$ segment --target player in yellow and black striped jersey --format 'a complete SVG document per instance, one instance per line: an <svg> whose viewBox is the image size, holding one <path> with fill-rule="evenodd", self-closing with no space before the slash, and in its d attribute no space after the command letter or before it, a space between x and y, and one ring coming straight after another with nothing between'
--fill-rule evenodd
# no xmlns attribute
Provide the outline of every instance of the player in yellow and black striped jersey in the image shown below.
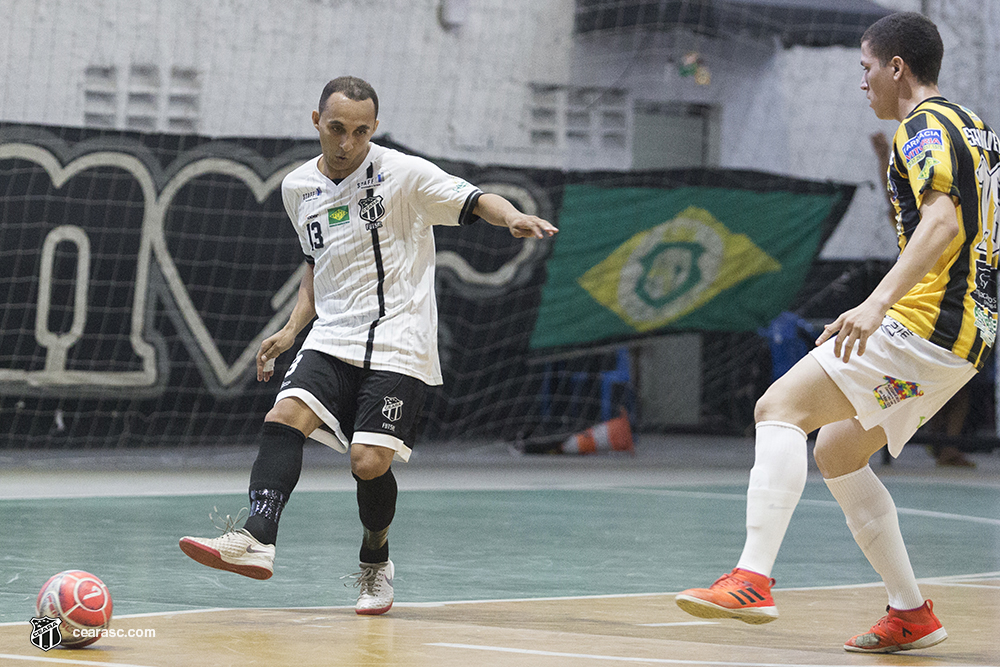
<svg viewBox="0 0 1000 667"><path fill-rule="evenodd" d="M900 253L897 262L864 301L826 326L814 349L769 388L756 404L755 462L750 474L746 510L746 542L735 569L707 588L688 589L675 597L680 608L699 617L735 618L754 625L778 618L770 576L784 535L807 478L807 434L819 429L813 456L859 547L883 580L889 603L888 614L868 630L845 641L845 651L878 653L927 648L947 639L947 633L920 591L900 531L896 508L888 492L867 462L884 445L896 457L913 434L983 367L994 344L997 322L996 288L998 204L1000 197L1000 139L971 112L942 98L937 83L944 47L935 24L918 13L904 12L886 16L868 28L861 42L862 88L877 118L900 121L888 174L890 191L897 213Z"/></svg>
<svg viewBox="0 0 1000 667"><path fill-rule="evenodd" d="M955 201L959 233L928 274L889 309L889 314L910 330L982 368L994 343L997 319L997 287L995 277L998 253L998 183L1000 179L1000 137L972 112L941 97L933 97L921 102L906 118L896 131L888 176L888 185L896 212L900 251L904 249L920 221L919 210L926 192L931 190L947 194Z"/></svg>

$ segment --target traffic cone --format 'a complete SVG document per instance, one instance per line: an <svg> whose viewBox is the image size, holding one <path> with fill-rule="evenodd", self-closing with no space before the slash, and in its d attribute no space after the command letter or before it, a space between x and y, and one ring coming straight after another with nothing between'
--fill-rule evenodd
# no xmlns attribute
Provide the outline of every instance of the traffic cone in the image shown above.
<svg viewBox="0 0 1000 667"><path fill-rule="evenodd" d="M619 451L634 452L634 446L632 434L626 411L622 408L620 416L576 434L564 441L561 447L561 452L569 454L591 454L606 451Z"/></svg>

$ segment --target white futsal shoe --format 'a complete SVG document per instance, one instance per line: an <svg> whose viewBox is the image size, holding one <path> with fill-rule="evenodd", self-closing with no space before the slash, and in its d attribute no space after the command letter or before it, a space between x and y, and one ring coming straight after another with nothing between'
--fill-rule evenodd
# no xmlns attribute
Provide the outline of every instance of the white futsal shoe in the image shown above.
<svg viewBox="0 0 1000 667"><path fill-rule="evenodd" d="M229 530L218 538L182 537L179 543L181 550L195 561L207 566L236 573L253 579L266 580L272 576L275 553L275 544L267 545L260 542L244 529Z"/></svg>
<svg viewBox="0 0 1000 667"><path fill-rule="evenodd" d="M394 566L391 560L381 563L360 563L361 571L347 576L356 577L354 586L359 588L359 593L355 608L357 614L366 615L377 615L385 613L392 607L394 596L393 588Z"/></svg>

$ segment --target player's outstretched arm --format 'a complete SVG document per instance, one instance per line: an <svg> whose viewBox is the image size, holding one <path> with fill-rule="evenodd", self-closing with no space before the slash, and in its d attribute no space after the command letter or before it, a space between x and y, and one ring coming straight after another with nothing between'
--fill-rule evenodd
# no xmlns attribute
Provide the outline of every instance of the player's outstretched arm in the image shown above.
<svg viewBox="0 0 1000 667"><path fill-rule="evenodd" d="M935 264L960 232L955 204L949 195L936 191L928 191L920 208L921 219L897 261L871 294L862 304L840 315L833 323L827 325L815 344L819 345L836 334L834 353L846 363L849 359L856 343L858 355L863 355L867 339L879 326L888 309L931 271Z"/></svg>
<svg viewBox="0 0 1000 667"><path fill-rule="evenodd" d="M297 334L316 316L314 296L314 268L312 264L308 264L301 280L296 303L286 325L278 332L262 341L256 360L258 381L269 381L273 374L274 360L282 353L293 347Z"/></svg>
<svg viewBox="0 0 1000 667"><path fill-rule="evenodd" d="M484 193L479 198L473 213L493 226L507 227L515 238L543 238L551 236L559 231L556 227L544 219L518 211L509 201L498 195L490 193Z"/></svg>

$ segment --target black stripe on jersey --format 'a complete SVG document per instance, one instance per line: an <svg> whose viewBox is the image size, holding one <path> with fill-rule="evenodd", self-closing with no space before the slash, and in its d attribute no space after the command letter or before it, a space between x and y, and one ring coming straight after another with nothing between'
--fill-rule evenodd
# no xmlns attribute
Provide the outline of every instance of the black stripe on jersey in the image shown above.
<svg viewBox="0 0 1000 667"><path fill-rule="evenodd" d="M970 350L970 354L967 358L976 368L977 370L981 370L989 356L990 348L985 347L985 342L977 328L977 336Z"/></svg>
<svg viewBox="0 0 1000 667"><path fill-rule="evenodd" d="M912 236L920 219L916 203L916 198L909 184L905 161L900 152L896 150L893 165L890 169L890 179L893 184L899 208L900 221L903 229L903 235L908 241Z"/></svg>
<svg viewBox="0 0 1000 667"><path fill-rule="evenodd" d="M459 225L470 225L480 219L479 216L472 213L476 206L480 197L483 193L477 190L469 196L464 204L461 212L459 216Z"/></svg>
<svg viewBox="0 0 1000 667"><path fill-rule="evenodd" d="M379 316L371 323L366 348L364 366L366 370L370 369L374 345L375 330L381 320L385 315L385 309L384 286L385 274L379 239L378 228L373 226L371 230L372 240L378 279L377 288L377 294L379 306ZM374 163L369 163L366 173L366 177L369 181L374 175ZM366 192L366 197L370 198L374 196L374 188L368 188Z"/></svg>
<svg viewBox="0 0 1000 667"><path fill-rule="evenodd" d="M980 227L978 190L975 178L975 166L962 133L948 117L933 108L923 110L933 116L947 129L953 148L952 183L959 191L965 237L968 239L950 268L944 296L940 305L939 317L929 340L950 350L958 340L965 313L964 299L967 291L970 268L971 240L976 238ZM971 118L952 105L951 109L968 127L976 127Z"/></svg>
<svg viewBox="0 0 1000 667"><path fill-rule="evenodd" d="M963 179L958 185L962 198L961 204L963 220L967 238L973 238L980 232L981 222L980 215L986 215L987 211L979 209L978 185L971 151L975 149L966 140L965 145L968 150L962 152L963 161L969 165L963 172ZM981 369L989 356L990 349L982 337L982 331L976 326L976 334L967 359L976 366L977 370ZM972 128L979 127L963 108L956 104L948 103L947 105L959 118L963 125ZM972 243L967 243L959 260L969 264L972 247ZM971 188L972 197L966 196L967 188ZM964 134L956 129L959 134L964 138ZM986 159L985 154L979 159ZM971 265L968 270L973 271Z"/></svg>

